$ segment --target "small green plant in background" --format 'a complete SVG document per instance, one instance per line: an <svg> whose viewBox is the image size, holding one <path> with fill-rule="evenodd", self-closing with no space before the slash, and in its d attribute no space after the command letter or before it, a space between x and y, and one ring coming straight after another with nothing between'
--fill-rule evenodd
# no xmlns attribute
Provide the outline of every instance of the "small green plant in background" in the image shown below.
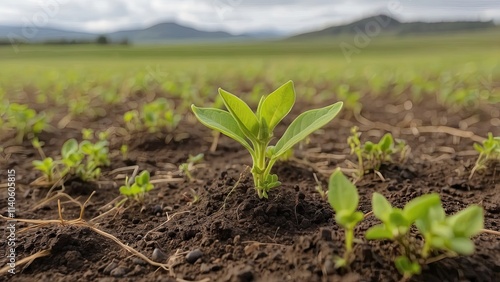
<svg viewBox="0 0 500 282"><path fill-rule="evenodd" d="M128 198L132 199L138 202L142 203L147 192L151 191L155 187L150 182L150 173L145 170L138 175L133 179L132 178L133 183L130 183L129 179L130 178L126 177L125 184L119 188L120 193Z"/></svg>
<svg viewBox="0 0 500 282"><path fill-rule="evenodd" d="M201 153L194 156L190 155L187 161L179 166L179 171L185 175L191 182L195 180L192 174L191 175L191 171L196 163L199 163L203 161L204 155L205 154Z"/></svg>
<svg viewBox="0 0 500 282"><path fill-rule="evenodd" d="M469 178L473 178L472 177L476 171L486 169L490 163L496 162L500 162L500 137L494 137L492 133L488 133L488 138L483 141L482 144L474 143L474 149L480 154L472 170Z"/></svg>
<svg viewBox="0 0 500 282"><path fill-rule="evenodd" d="M83 128L81 132L82 134L82 138L85 140L92 140L94 137L94 130L92 129L87 128Z"/></svg>
<svg viewBox="0 0 500 282"><path fill-rule="evenodd" d="M122 144L120 148L120 152L122 156L122 159L125 160L128 158L128 152L129 150L128 145L124 144Z"/></svg>
<svg viewBox="0 0 500 282"><path fill-rule="evenodd" d="M378 193L374 193L372 199L373 214L382 221L382 224L376 225L367 230L365 237L370 240L394 240L400 247L400 254L394 261L397 268L404 277L408 278L421 272L421 265L427 263L432 258L449 257L459 255L471 255L474 251L474 243L470 238L480 233L484 224L483 208L473 205L451 216L446 216L440 200L439 194L435 193L424 195L416 198L407 203L402 209L392 207L385 197ZM423 237L423 245L419 251L419 246L411 236L410 229L412 225L416 226L419 232ZM438 252L445 252L443 256L438 256Z"/></svg>
<svg viewBox="0 0 500 282"><path fill-rule="evenodd" d="M93 131L85 128L82 132L85 140L79 143L76 139L70 139L65 142L61 149L61 160L56 160L45 156L41 148L42 144L38 139L34 139L32 143L35 148L38 149L43 159L32 161L35 169L40 170L44 175L48 182L52 182L56 177L61 178L67 175L74 175L85 181L96 180L100 177L101 171L101 167L105 166L109 166L110 162L108 153L109 151L107 137L107 133L103 132L99 132L99 140L95 142L90 141L93 135Z"/></svg>
<svg viewBox="0 0 500 282"><path fill-rule="evenodd" d="M359 197L356 187L343 174L339 168L329 178L328 200L335 212L335 221L345 230L345 251L343 257L336 258L335 267L337 268L349 266L353 259L354 228L364 217L363 213L357 210L358 207Z"/></svg>
<svg viewBox="0 0 500 282"><path fill-rule="evenodd" d="M408 147L403 140L395 140L390 133L385 134L379 141L377 144L367 140L363 145L359 139L360 135L356 126L351 129L351 136L349 136L347 141L351 150L351 154L356 154L358 161L358 166L357 177L361 178L366 172L371 170L378 171L383 163L392 161L392 155L399 153L399 161L404 161L408 150Z"/></svg>
<svg viewBox="0 0 500 282"><path fill-rule="evenodd" d="M78 176L81 179L85 181L95 180L99 178L101 173L101 167L105 166L109 166L110 162L108 154L109 152L108 141L104 140L100 140L94 143L89 140L84 140L80 143L75 139L68 139L63 145L61 150L62 162L65 166L63 175L70 174Z"/></svg>
<svg viewBox="0 0 500 282"><path fill-rule="evenodd" d="M6 111L4 116L1 118L6 120L2 122L7 129L13 129L16 131L16 135L15 139L18 144L21 144L25 137L35 137L45 129L47 125L47 116L43 113L38 113L33 109L29 108L28 105L23 104L11 103L6 107Z"/></svg>
<svg viewBox="0 0 500 282"><path fill-rule="evenodd" d="M169 132L176 128L182 117L176 113L166 98L159 98L154 101L143 105L141 111L133 110L126 112L123 117L126 126L129 130L136 131L145 129L152 133L160 131L165 127Z"/></svg>
<svg viewBox="0 0 500 282"><path fill-rule="evenodd" d="M209 128L219 131L243 145L249 152L253 161L251 172L253 176L255 187L260 198L267 198L269 190L280 185L277 174L271 174L271 170L276 161L291 148L310 134L332 120L338 113L342 107L342 102L318 109L306 111L300 115L292 122L283 135L272 147L270 143L274 136L273 132L278 123L289 113L295 102L295 92L292 81L289 81L267 96L261 97L256 113L241 99L225 90L219 89L219 93L228 111L212 108L199 108L192 104L192 110L199 121Z"/></svg>
<svg viewBox="0 0 500 282"><path fill-rule="evenodd" d="M42 172L44 175L47 181L51 184L54 179L54 177L58 163L54 161L51 157L48 157L42 160L35 160L31 163L34 165L34 168Z"/></svg>

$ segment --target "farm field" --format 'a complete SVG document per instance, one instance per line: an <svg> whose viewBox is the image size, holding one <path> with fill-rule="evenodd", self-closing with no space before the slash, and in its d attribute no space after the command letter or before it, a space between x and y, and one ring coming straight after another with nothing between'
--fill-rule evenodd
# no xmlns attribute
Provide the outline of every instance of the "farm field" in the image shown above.
<svg viewBox="0 0 500 282"><path fill-rule="evenodd" d="M387 240L366 240L365 232L381 221L371 212L373 192L381 193L394 207L402 208L417 196L438 193L447 216L476 204L483 209L484 227L471 238L476 250L472 254L451 256L442 250L434 250L428 259L416 254L410 259L421 263L421 273L413 275L409 281L493 281L500 276L500 144L484 167L477 167L478 145L490 136L500 136L500 38L491 33L411 37L379 37L346 56L338 46L344 40L352 45L352 38L303 42L298 41L157 46L0 46L0 167L0 188L5 196L0 198L3 234L7 234L9 179L15 174L15 199L17 275L9 276L3 271L0 281L400 281L404 278L393 262L401 250L397 243ZM278 160L272 170L282 184L269 190L268 199L257 196L251 170L253 158L241 144L204 126L194 115L190 105L226 109L217 88L226 90L245 100L255 111L262 95L267 95L292 79L297 99L290 113L277 125L271 144L275 144L295 118L307 110L321 108L342 100L344 106L336 117L292 148L287 158ZM349 267L335 268L335 256L343 257L345 230L336 223L335 213L325 196L330 176L338 167L357 187L363 220L354 228L354 246ZM361 143L377 142L387 133L406 143L375 166L362 168L348 141L356 127ZM147 170L153 190L131 196L125 183ZM421 249L425 241L415 225L408 230L414 248ZM44 173L34 165L48 157L53 158L53 166L38 163L38 167L50 167ZM1 250L7 250L7 241L1 240ZM9 262L2 256L2 267Z"/></svg>

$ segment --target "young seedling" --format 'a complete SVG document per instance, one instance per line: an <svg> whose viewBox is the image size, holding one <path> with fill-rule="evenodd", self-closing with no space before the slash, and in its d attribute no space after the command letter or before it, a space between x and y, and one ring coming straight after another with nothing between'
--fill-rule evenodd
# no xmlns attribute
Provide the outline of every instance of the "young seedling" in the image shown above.
<svg viewBox="0 0 500 282"><path fill-rule="evenodd" d="M202 162L203 160L204 155L205 154L201 153L195 156L189 155L189 157L186 163L182 163L179 167L180 172L182 172L191 182L195 180L191 173L191 171L196 163Z"/></svg>
<svg viewBox="0 0 500 282"><path fill-rule="evenodd" d="M53 179L54 181L54 176L56 168L57 168L57 163L50 157L48 157L44 159L40 161L41 160L34 160L32 163L37 170L41 171L44 175L48 183L52 183Z"/></svg>
<svg viewBox="0 0 500 282"><path fill-rule="evenodd" d="M143 105L140 112L136 110L129 111L124 114L123 119L128 129L133 131L145 129L152 133L158 132L163 128L167 128L168 131L172 131L179 124L181 117L177 114L176 114L173 108L165 98L160 98L152 102Z"/></svg>
<svg viewBox="0 0 500 282"><path fill-rule="evenodd" d="M100 140L94 143L88 140L83 140L80 144L74 139L68 139L63 145L61 150L62 162L65 166L62 175L72 174L77 176L84 181L94 180L99 178L101 171L100 167L104 166L108 166L110 162L108 154L109 151L108 146L108 141L104 140Z"/></svg>
<svg viewBox="0 0 500 282"><path fill-rule="evenodd" d="M375 143L368 141L362 144L359 138L360 134L357 127L353 127L351 130L351 135L347 141L351 149L351 154L355 154L358 159L358 171L356 177L361 178L367 171L371 170L378 171L383 163L392 161L391 154L400 153L399 161L403 161L405 159L408 147L403 140L395 140L390 133L385 134L379 141L378 143Z"/></svg>
<svg viewBox="0 0 500 282"><path fill-rule="evenodd" d="M47 124L46 117L44 113L36 113L36 111L23 104L12 103L7 107L6 112L6 124L7 128L14 128L16 131L16 136L15 140L20 145L25 137L30 134L36 135L42 132L45 128Z"/></svg>
<svg viewBox="0 0 500 282"><path fill-rule="evenodd" d="M323 108L307 111L298 116L290 125L283 135L274 146L270 145L275 127L290 111L295 102L295 92L292 81L289 81L267 96L261 97L255 114L243 100L225 90L219 89L219 93L228 111L212 108L199 108L194 105L190 106L198 120L207 127L219 131L243 145L250 153L253 163L251 171L259 198L267 198L269 190L280 185L277 174L271 174L271 170L278 158L307 136L332 120L338 113L342 107L342 101Z"/></svg>
<svg viewBox="0 0 500 282"><path fill-rule="evenodd" d="M128 177L126 177L125 184L119 188L121 194L125 196L138 202L142 203L147 192L153 189L154 187L150 182L150 173L146 170L141 172L138 176L136 176L133 183L130 183Z"/></svg>
<svg viewBox="0 0 500 282"><path fill-rule="evenodd" d="M84 129L83 128L81 132L82 134L82 138L85 140L92 140L94 137L94 131L93 129L85 128Z"/></svg>
<svg viewBox="0 0 500 282"><path fill-rule="evenodd" d="M491 132L488 134L488 138L483 141L482 144L474 143L474 149L480 154L470 174L469 179L474 175L475 171L486 169L490 163L496 162L500 162L500 137L494 137Z"/></svg>
<svg viewBox="0 0 500 282"><path fill-rule="evenodd" d="M128 158L128 145L124 144L122 144L120 148L120 152L122 156L122 159L125 160Z"/></svg>
<svg viewBox="0 0 500 282"><path fill-rule="evenodd" d="M471 206L447 218L441 203L439 194L435 193L424 195L416 198L407 203L402 209L392 207L385 197L378 193L374 193L372 199L372 206L374 215L381 220L383 224L376 225L367 230L365 237L370 240L392 240L398 243L401 249L401 255L395 259L395 265L402 275L407 278L420 273L422 264L428 262L433 251L446 251L445 256L454 256L458 254L469 255L474 252L474 244L469 238L478 234L483 227L484 218L482 208L478 206ZM411 238L409 233L411 225L415 225L424 238L423 246L419 252L418 247Z"/></svg>
<svg viewBox="0 0 500 282"><path fill-rule="evenodd" d="M315 189L319 194L322 200L326 200L327 199L328 191L325 191L322 184L321 183L318 179L316 174L314 173L313 172L313 176L317 185L316 184Z"/></svg>
<svg viewBox="0 0 500 282"><path fill-rule="evenodd" d="M354 228L364 217L362 212L356 210L358 206L359 196L356 187L343 174L339 168L330 177L329 181L328 200L335 212L335 221L345 229L345 251L343 257L336 258L335 267L337 268L349 266L353 259Z"/></svg>

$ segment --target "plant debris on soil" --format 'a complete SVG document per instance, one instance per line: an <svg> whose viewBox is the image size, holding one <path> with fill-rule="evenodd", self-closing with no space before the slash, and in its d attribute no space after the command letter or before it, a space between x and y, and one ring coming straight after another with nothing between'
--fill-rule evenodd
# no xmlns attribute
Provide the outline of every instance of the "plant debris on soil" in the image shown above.
<svg viewBox="0 0 500 282"><path fill-rule="evenodd" d="M343 230L335 223L333 210L317 191L313 173L317 174L324 188L330 173L338 166L349 169L355 158L351 155L346 141L352 126L359 126L363 140L378 140L386 131L406 141L412 150L405 163L384 164L380 170L383 180L377 174L368 174L356 183L360 194L360 209L364 214L371 211L372 192L382 193L395 207L401 207L416 196L432 192L439 192L447 214L452 214L472 204L484 207L485 229L499 230L500 214L500 165L495 165L468 178L477 156L472 146L489 132L500 136L500 130L491 120L500 116L499 105L483 105L478 108L451 113L429 101L402 107L409 99L402 94L398 99L386 97L364 102L359 116L344 109L339 116L324 128L311 136L309 142L297 147L293 159L275 165L274 170L283 184L269 192L269 199L258 199L249 171L250 157L241 145L222 135L216 150L211 152L212 133L187 113L175 132L154 134L132 133L128 138L129 154L124 160L120 154L111 154L111 166L104 169L100 181L88 183L75 179L64 182L64 192L82 203L95 191L85 208L84 219L93 226L114 236L122 242L154 261L168 265L168 271L150 264L120 247L117 243L85 226L50 224L21 231L28 223L17 222L16 255L18 260L48 249L50 254L16 267L16 275L2 275L0 281L398 281L402 278L392 262L397 253L396 245L385 241L368 241L362 236L369 227L379 223L374 216L367 216L356 229L355 259L349 269L335 269L333 257L343 253ZM3 179L6 169L16 169L16 217L20 219L59 219L57 200L42 202L50 190L29 185L41 175L33 170L32 161L40 158L28 140L21 146L13 146L8 139L3 139L4 151L0 161ZM500 236L484 233L472 239L477 246L474 255L448 258L423 266L422 274L412 277L411 281L496 281L500 275ZM89 221L111 209L113 200L119 196L118 188L124 181L123 175L130 172L110 173L115 169L134 165L151 173L155 188L148 193L143 204L132 205L131 201L94 221ZM82 128L105 130L122 115L111 109L108 116L99 120L84 120L57 133L42 133L39 139L45 143L43 150L49 156L56 156L65 140L78 137ZM192 172L195 181L179 180L178 166L192 154L205 153L204 162L196 164ZM65 220L78 219L81 207L65 198L61 198L61 215ZM311 104L303 101L298 103L283 123L288 124L302 110L311 108ZM117 134L110 136L111 151L118 151L126 138ZM4 253L9 246L2 239L0 248ZM6 207L7 197L1 197L0 205ZM7 262L3 254L1 262L4 267ZM281 135L285 126L276 128ZM7 235L5 221L1 227ZM477 121L468 125L467 120ZM195 194L200 200L193 201Z"/></svg>

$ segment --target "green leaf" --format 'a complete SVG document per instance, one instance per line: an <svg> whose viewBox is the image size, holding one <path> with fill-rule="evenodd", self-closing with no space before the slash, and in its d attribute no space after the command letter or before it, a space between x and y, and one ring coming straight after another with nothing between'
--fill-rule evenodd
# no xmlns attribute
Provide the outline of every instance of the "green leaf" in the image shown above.
<svg viewBox="0 0 500 282"><path fill-rule="evenodd" d="M352 213L348 211L344 210L337 213L336 214L335 219L338 224L347 229L353 229L364 217L363 213L357 211L353 213Z"/></svg>
<svg viewBox="0 0 500 282"><path fill-rule="evenodd" d="M384 222L388 222L389 216L392 210L393 209L391 205L384 196L379 193L375 192L374 191L372 198L372 209L375 216L379 219Z"/></svg>
<svg viewBox="0 0 500 282"><path fill-rule="evenodd" d="M400 256L396 258L394 262L396 267L401 274L408 278L416 274L420 274L421 270L421 266L417 263L416 262L412 262L410 259L405 256Z"/></svg>
<svg viewBox="0 0 500 282"><path fill-rule="evenodd" d="M141 186L143 186L149 184L150 177L150 173L146 170L144 170L136 177L135 182L136 183Z"/></svg>
<svg viewBox="0 0 500 282"><path fill-rule="evenodd" d="M411 223L412 223L417 219L424 217L430 208L436 205L441 205L439 194L435 193L423 195L413 199L405 205L403 210L405 218Z"/></svg>
<svg viewBox="0 0 500 282"><path fill-rule="evenodd" d="M452 228L455 236L469 238L478 234L484 227L484 219L483 210L480 206L473 205L453 215L448 217L446 221Z"/></svg>
<svg viewBox="0 0 500 282"><path fill-rule="evenodd" d="M374 143L370 141L366 141L364 145L363 144L363 149L366 153L370 153L374 150L375 146L375 144Z"/></svg>
<svg viewBox="0 0 500 282"><path fill-rule="evenodd" d="M391 134L390 133L386 133L381 139L378 144L382 152L386 152L390 149L394 142L393 143L393 138Z"/></svg>
<svg viewBox="0 0 500 282"><path fill-rule="evenodd" d="M193 112L200 122L206 126L212 129L219 131L243 145L243 146L253 154L253 150L246 140L244 134L233 117L230 113L219 109L205 108L199 108L193 105L191 107Z"/></svg>
<svg viewBox="0 0 500 282"><path fill-rule="evenodd" d="M297 117L290 125L275 146L276 153L274 157L278 157L310 134L328 123L338 114L342 107L342 102L338 102L334 104L323 108L306 111Z"/></svg>
<svg viewBox="0 0 500 282"><path fill-rule="evenodd" d="M69 156L77 152L79 147L78 148L78 143L76 139L69 139L64 143L62 147L61 152L62 157L66 159Z"/></svg>
<svg viewBox="0 0 500 282"><path fill-rule="evenodd" d="M366 239L371 240L391 239L393 239L394 238L392 232L386 228L385 224L381 224L373 226L366 231L365 235Z"/></svg>
<svg viewBox="0 0 500 282"><path fill-rule="evenodd" d="M410 221L405 217L403 212L399 209L398 208L394 208L390 214L388 219L391 226L398 227L398 231L401 233L406 233L407 229L411 226L412 222Z"/></svg>
<svg viewBox="0 0 500 282"><path fill-rule="evenodd" d="M415 222L416 227L417 227L422 234L428 233L433 231L432 230L439 224L445 223L444 222L446 215L443 208L439 205L435 205L430 208L425 216L416 219Z"/></svg>
<svg viewBox="0 0 500 282"><path fill-rule="evenodd" d="M259 130L259 122L257 117L255 114L246 103L235 95L228 92L220 88L219 89L219 93L222 98L224 103L226 107L240 127L243 132L255 138L257 137Z"/></svg>
<svg viewBox="0 0 500 282"><path fill-rule="evenodd" d="M267 122L270 132L272 132L277 124L289 113L295 102L295 92L294 87L292 81L288 81L266 97L262 104L260 108L260 114Z"/></svg>
<svg viewBox="0 0 500 282"><path fill-rule="evenodd" d="M350 213L354 213L357 209L359 198L357 190L355 185L345 177L340 168L337 168L334 173L330 176L329 182L328 201L337 214L342 211L346 211Z"/></svg>
<svg viewBox="0 0 500 282"><path fill-rule="evenodd" d="M474 143L473 146L473 147L477 152L481 153L485 152L484 151L483 147L479 144L478 143Z"/></svg>
<svg viewBox="0 0 500 282"><path fill-rule="evenodd" d="M460 238L453 238L449 240L447 245L449 249L450 249L455 252L462 255L472 255L474 252L475 248L474 244L470 239L462 237L458 237Z"/></svg>

